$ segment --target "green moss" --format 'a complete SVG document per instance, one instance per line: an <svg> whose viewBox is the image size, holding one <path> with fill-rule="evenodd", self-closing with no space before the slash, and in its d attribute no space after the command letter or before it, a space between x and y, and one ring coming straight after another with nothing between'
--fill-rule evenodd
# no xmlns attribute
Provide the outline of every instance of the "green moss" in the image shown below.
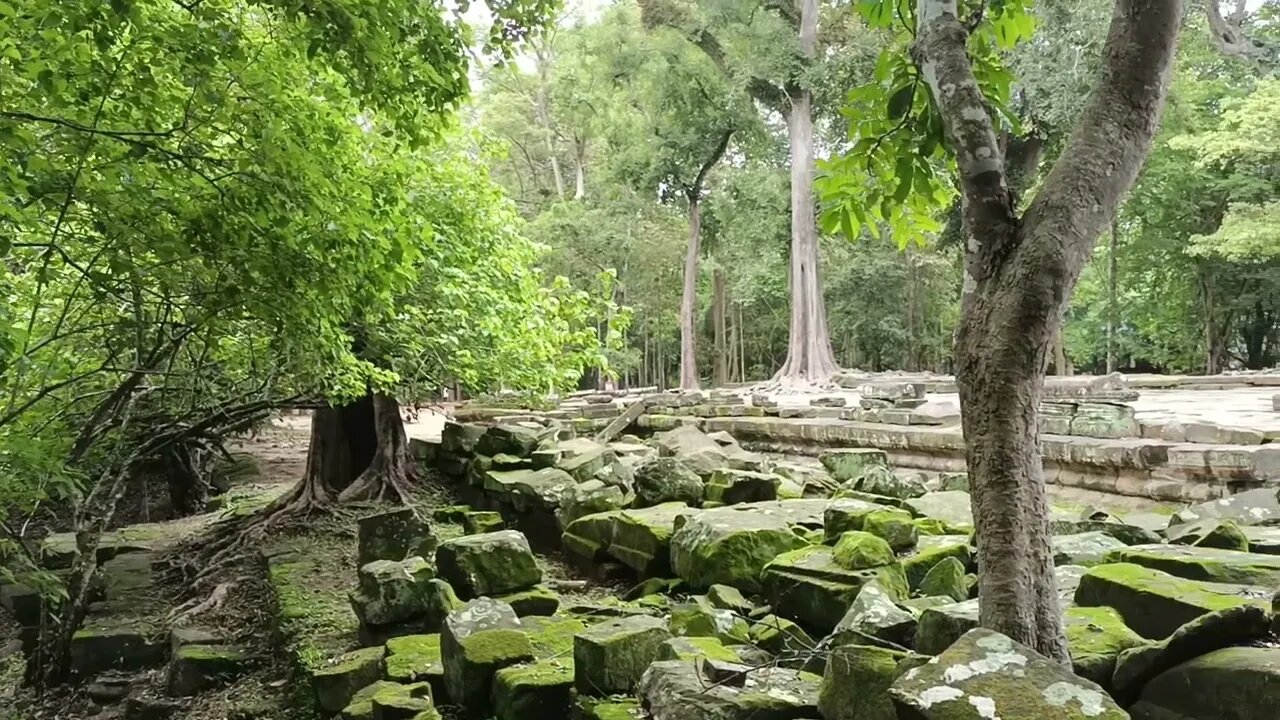
<svg viewBox="0 0 1280 720"><path fill-rule="evenodd" d="M904 510L879 510L867 514L863 519L863 530L884 539L897 552L911 547L916 544L918 532L910 513Z"/></svg>
<svg viewBox="0 0 1280 720"><path fill-rule="evenodd" d="M212 645L193 645L189 644L180 648L176 654L179 658L195 661L206 661L215 662L220 661L237 662L246 659L246 654L241 650L233 647Z"/></svg>
<svg viewBox="0 0 1280 720"><path fill-rule="evenodd" d="M970 560L971 554L967 541L959 541L949 544L943 544L923 549L904 559L902 564L909 586L912 590L918 589L929 571L937 564L947 558L955 558L967 567Z"/></svg>
<svg viewBox="0 0 1280 720"><path fill-rule="evenodd" d="M1118 656L1123 650L1148 644L1146 640L1125 625L1120 615L1111 607L1071 607L1065 613L1064 624L1074 670L1077 674L1092 680L1105 688L1110 688Z"/></svg>
<svg viewBox="0 0 1280 720"><path fill-rule="evenodd" d="M554 660L542 660L531 663L513 666L499 670L495 676L495 682L511 687L522 686L531 686L535 687L557 685L572 683L574 675L573 664Z"/></svg>
<svg viewBox="0 0 1280 720"><path fill-rule="evenodd" d="M833 548L833 560L843 568L851 570L864 569L892 563L895 559L893 551L887 542L879 537L870 533L857 531L849 531L842 534Z"/></svg>
<svg viewBox="0 0 1280 720"><path fill-rule="evenodd" d="M380 702L395 705L399 699L421 699L429 701L431 697L430 689L427 683L404 684L386 681L379 681L361 689L352 697L351 701L342 711L343 720L367 720L373 716L373 703L375 699Z"/></svg>
<svg viewBox="0 0 1280 720"><path fill-rule="evenodd" d="M677 637L669 640L664 643L656 660L693 660L704 658L717 661L737 663L742 661L739 655L724 645L717 637Z"/></svg>
<svg viewBox="0 0 1280 720"><path fill-rule="evenodd" d="M968 585L964 565L954 557L946 557L932 567L925 576L920 585L919 590L923 596L949 596L957 602L962 602L968 598Z"/></svg>
<svg viewBox="0 0 1280 720"><path fill-rule="evenodd" d="M356 640L359 623L348 601L348 593L354 584L355 544L336 534L315 533L286 539L269 549L268 581L275 601L278 627L289 648L304 668L317 669L329 658L352 646Z"/></svg>
<svg viewBox="0 0 1280 720"><path fill-rule="evenodd" d="M387 641L386 674L389 679L401 681L411 681L424 679L429 676L438 676L443 673L439 634L401 636Z"/></svg>
<svg viewBox="0 0 1280 720"><path fill-rule="evenodd" d="M560 598L555 592L543 585L538 585L530 589L502 596L498 598L511 606L518 616L548 616L554 614L560 605Z"/></svg>
<svg viewBox="0 0 1280 720"><path fill-rule="evenodd" d="M460 643L466 660L471 663L482 665L489 665L519 657L533 657L533 647L528 637L519 630L509 629L482 630L465 638Z"/></svg>
<svg viewBox="0 0 1280 720"><path fill-rule="evenodd" d="M560 658L572 656L575 635L588 627L580 618L554 616L548 617L527 618L522 622L535 656L539 658Z"/></svg>

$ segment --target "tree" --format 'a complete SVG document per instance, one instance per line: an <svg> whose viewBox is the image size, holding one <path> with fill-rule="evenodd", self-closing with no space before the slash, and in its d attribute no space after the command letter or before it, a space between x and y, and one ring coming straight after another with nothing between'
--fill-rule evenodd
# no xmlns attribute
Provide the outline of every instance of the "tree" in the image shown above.
<svg viewBox="0 0 1280 720"><path fill-rule="evenodd" d="M1065 306L1093 246L1136 177L1154 137L1165 98L1181 15L1181 3L1162 0L1116 0L1098 79L1060 157L1024 211L1009 185L997 123L988 110L1005 108L1011 76L1001 68L998 48L1030 34L1034 24L1023 3L1004 3L996 10L954 0L918 0L907 8L903 42L913 60L883 74L902 88L887 96L888 114L908 130L890 161L899 171L886 177L859 178L863 184L892 179L896 188L882 214L910 220L917 207L909 203L911 195L934 190L935 149L940 139L953 156L966 236L964 293L955 356L977 537L981 623L1060 661L1069 661L1055 585L1037 421L1050 342L1060 325ZM887 27L894 23L893 3L863 3L866 17ZM916 132L933 140L925 152L910 146ZM872 163L881 143L867 143L862 161ZM916 95L920 85L929 91L923 99Z"/></svg>

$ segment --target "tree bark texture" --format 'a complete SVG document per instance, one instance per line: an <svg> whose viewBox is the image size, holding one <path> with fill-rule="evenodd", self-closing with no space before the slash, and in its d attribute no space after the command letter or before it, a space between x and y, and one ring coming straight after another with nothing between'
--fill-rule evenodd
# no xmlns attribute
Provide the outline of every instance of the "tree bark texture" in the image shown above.
<svg viewBox="0 0 1280 720"><path fill-rule="evenodd" d="M1108 257L1108 308L1106 374L1115 373L1117 365L1118 295L1118 260L1117 256L1118 244L1118 223L1113 218L1109 240Z"/></svg>
<svg viewBox="0 0 1280 720"><path fill-rule="evenodd" d="M680 355L680 389L697 390L699 386L696 351L696 326L695 321L697 297L697 280L700 250L701 228L700 199L695 195L690 195L688 203L689 229L689 236L683 272L683 286L680 316L681 344Z"/></svg>
<svg viewBox="0 0 1280 720"><path fill-rule="evenodd" d="M791 170L791 249L789 282L791 309L787 358L775 377L777 381L820 383L828 381L839 369L832 347L827 322L819 264L815 201L813 190L815 171L812 95L807 87L791 84L787 89L790 106L784 114L787 122ZM811 62L816 58L816 40L819 9L817 0L800 0L799 41L802 56Z"/></svg>
<svg viewBox="0 0 1280 720"><path fill-rule="evenodd" d="M1150 147L1164 103L1181 14L1178 0L1117 0L1103 55L1102 73L1065 148L1034 201L1021 218L1008 184L1001 148L966 52L967 31L958 17L956 0L919 0L917 40L912 52L942 114L946 135L957 159L966 233L966 276L955 353L978 551L980 623L1066 664L1069 660L1054 579L1047 504L1038 432L1038 406L1042 395L1049 346L1059 330L1065 305L1093 246L1136 177Z"/></svg>
<svg viewBox="0 0 1280 720"><path fill-rule="evenodd" d="M714 357L713 362L713 386L724 387L728 382L729 368L726 323L726 307L727 303L725 274L723 268L717 264L713 272L713 295L712 310Z"/></svg>

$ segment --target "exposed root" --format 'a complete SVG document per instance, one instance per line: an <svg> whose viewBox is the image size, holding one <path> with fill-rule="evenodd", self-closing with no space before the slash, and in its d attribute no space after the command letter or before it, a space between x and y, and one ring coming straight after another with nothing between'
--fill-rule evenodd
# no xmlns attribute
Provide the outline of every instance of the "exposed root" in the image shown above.
<svg viewBox="0 0 1280 720"><path fill-rule="evenodd" d="M194 598L172 609L165 620L169 626L178 626L186 624L190 619L203 613L221 608L225 601L231 589L237 583L247 580L248 576L242 576L232 580L218 584L206 599L202 600Z"/></svg>

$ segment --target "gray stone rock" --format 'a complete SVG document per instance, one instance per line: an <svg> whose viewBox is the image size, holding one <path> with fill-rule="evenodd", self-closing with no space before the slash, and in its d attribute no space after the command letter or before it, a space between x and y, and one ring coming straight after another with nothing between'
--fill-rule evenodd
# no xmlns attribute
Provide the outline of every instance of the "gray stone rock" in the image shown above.
<svg viewBox="0 0 1280 720"><path fill-rule="evenodd" d="M1075 675L1068 669L999 633L980 628L966 633L932 662L909 670L891 686L890 691L899 712L898 717L925 720L991 720L995 718L1055 720L1127 720L1128 716L1098 685Z"/></svg>
<svg viewBox="0 0 1280 720"><path fill-rule="evenodd" d="M357 692L380 679L383 671L384 647L363 648L341 655L322 668L312 672L311 679L317 705L321 710L332 713L339 712L350 704Z"/></svg>
<svg viewBox="0 0 1280 720"><path fill-rule="evenodd" d="M765 566L761 579L775 614L798 621L803 626L822 635L828 633L840 622L864 585L877 580L884 590L896 599L907 597L906 578L898 563L862 570L848 570L835 563L830 547L813 545L779 555Z"/></svg>
<svg viewBox="0 0 1280 720"><path fill-rule="evenodd" d="M622 488L593 479L587 482L563 488L557 512L557 517L562 527L566 526L578 518L597 513L617 510L627 506L628 500Z"/></svg>
<svg viewBox="0 0 1280 720"><path fill-rule="evenodd" d="M916 630L917 620L915 616L898 606L893 596L874 580L862 586L848 611L835 627L834 633L838 638L842 632L852 631L905 647L910 646Z"/></svg>
<svg viewBox="0 0 1280 720"><path fill-rule="evenodd" d="M1224 519L1207 519L1170 528L1168 535L1169 543L1248 552L1250 548L1249 540L1241 528L1232 521Z"/></svg>
<svg viewBox="0 0 1280 720"><path fill-rule="evenodd" d="M683 518L671 539L671 561L674 572L696 589L708 588L713 584L728 584L745 592L759 592L761 588L761 572L768 563L782 553L805 546L807 542L795 533L783 506L790 502L807 503L812 501L789 501L782 503L745 504L703 511Z"/></svg>
<svg viewBox="0 0 1280 720"><path fill-rule="evenodd" d="M1195 580L1243 584L1280 585L1280 557L1269 555L1194 546L1157 544L1116 549L1107 555L1110 562L1129 562L1164 571L1177 576Z"/></svg>
<svg viewBox="0 0 1280 720"><path fill-rule="evenodd" d="M926 493L926 489L922 481L915 477L897 475L888 467L876 465L869 465L856 473L841 485L840 492L849 490L883 496L904 499L919 497Z"/></svg>
<svg viewBox="0 0 1280 720"><path fill-rule="evenodd" d="M531 587L541 581L542 575L524 534L511 530L462 537L441 544L436 554L436 561L440 577L451 584L460 597L467 598L508 593Z"/></svg>
<svg viewBox="0 0 1280 720"><path fill-rule="evenodd" d="M364 564L359 570L359 588L350 594L350 602L358 618L366 625L384 625L408 620L425 613L430 588L428 583L434 578L434 570L422 557L412 557L401 561L379 560Z"/></svg>
<svg viewBox="0 0 1280 720"><path fill-rule="evenodd" d="M166 680L168 694L176 696L190 696L210 688L230 682L247 671L249 667L249 657L242 648L226 645L187 645L180 648L171 659Z"/></svg>
<svg viewBox="0 0 1280 720"><path fill-rule="evenodd" d="M915 635L915 648L918 652L928 655L937 655L943 652L967 632L977 627L979 619L979 606L977 598L953 604L927 608L921 613Z"/></svg>
<svg viewBox="0 0 1280 720"><path fill-rule="evenodd" d="M1276 708L1280 707L1280 647L1234 647L1221 649L1198 657L1169 670L1147 683L1141 694L1141 701L1130 710L1134 720L1267 720L1276 717Z"/></svg>
<svg viewBox="0 0 1280 720"><path fill-rule="evenodd" d="M719 469L712 473L704 489L704 497L708 502L723 505L756 502L779 500L779 488L784 478L773 474L745 470Z"/></svg>
<svg viewBox="0 0 1280 720"><path fill-rule="evenodd" d="M431 557L436 548L437 542L428 525L411 507L362 517L358 522L358 561L361 566L376 560L400 561L412 556Z"/></svg>
<svg viewBox="0 0 1280 720"><path fill-rule="evenodd" d="M690 505L697 505L703 498L703 480L699 475L675 457L657 457L638 464L634 470L634 486L637 506L643 507L657 505L669 502L680 502Z"/></svg>
<svg viewBox="0 0 1280 720"><path fill-rule="evenodd" d="M872 448L848 448L824 451L819 457L820 462L831 474L834 479L839 482L844 482L854 478L869 467L888 467L887 453L883 450Z"/></svg>
<svg viewBox="0 0 1280 720"><path fill-rule="evenodd" d="M1146 645L1150 642L1126 626L1118 613L1110 607L1070 607L1065 612L1064 625L1074 671L1079 675L1092 681L1110 692L1117 659L1125 650Z"/></svg>
<svg viewBox="0 0 1280 720"><path fill-rule="evenodd" d="M824 720L899 720L888 690L905 672L926 662L926 657L879 647L853 644L840 644L832 649L827 659L819 692L818 708Z"/></svg>
<svg viewBox="0 0 1280 720"><path fill-rule="evenodd" d="M1170 518L1169 525L1171 532L1176 526L1206 519L1229 519L1241 526L1275 524L1280 524L1280 499L1275 488L1260 488L1235 494L1221 499L1208 501L1177 512Z"/></svg>
<svg viewBox="0 0 1280 720"><path fill-rule="evenodd" d="M504 602L487 598L481 598L467 603L447 617L441 628L440 645L445 687L451 701L468 709L468 714L486 716L491 703L491 691L494 674L500 669L534 659L533 648L513 609Z"/></svg>
<svg viewBox="0 0 1280 720"><path fill-rule="evenodd" d="M657 657L663 643L673 637L661 619L647 616L631 616L600 623L574 635L574 650L575 685L580 693L591 695L607 695L632 692L644 672Z"/></svg>
<svg viewBox="0 0 1280 720"><path fill-rule="evenodd" d="M906 500L905 506L918 516L940 520L950 527L956 528L973 529L973 520L969 494L963 491L954 490L950 491L928 493L920 497Z"/></svg>
<svg viewBox="0 0 1280 720"><path fill-rule="evenodd" d="M479 438L474 448L475 453L491 456L502 454L507 454L519 457L529 457L537 447L540 438L537 430L523 425L512 423L501 423L488 428Z"/></svg>
<svg viewBox="0 0 1280 720"><path fill-rule="evenodd" d="M636 689L653 720L753 720L813 717L817 715L817 701L820 678L813 674L777 667L748 671L738 685L715 684L705 677L693 661L674 660L654 663L646 670Z"/></svg>
<svg viewBox="0 0 1280 720"><path fill-rule="evenodd" d="M1124 543L1107 533L1096 531L1072 535L1056 536L1052 538L1055 565L1071 565L1090 566L1100 564L1106 561L1107 554L1112 550L1127 547Z"/></svg>
<svg viewBox="0 0 1280 720"><path fill-rule="evenodd" d="M919 589L920 593L926 596L943 596L950 597L957 602L963 602L969 598L969 588L964 564L954 557L946 557L932 567L925 576L920 585Z"/></svg>

